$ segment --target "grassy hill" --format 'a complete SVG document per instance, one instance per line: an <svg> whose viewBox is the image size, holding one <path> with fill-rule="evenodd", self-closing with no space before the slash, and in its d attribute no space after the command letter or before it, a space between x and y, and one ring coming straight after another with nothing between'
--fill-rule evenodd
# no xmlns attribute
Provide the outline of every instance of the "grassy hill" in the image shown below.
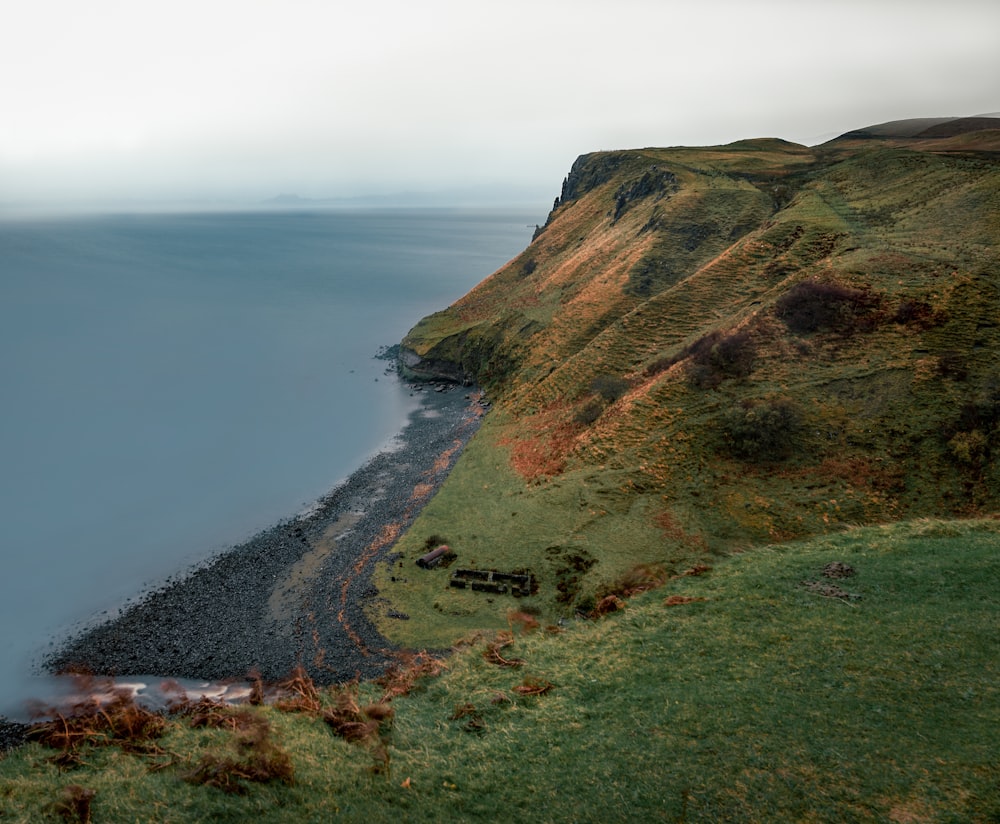
<svg viewBox="0 0 1000 824"><path fill-rule="evenodd" d="M0 759L0 821L328 821L642 821L1000 822L1000 635L1000 468L1000 171L997 117L883 123L811 148L768 138L715 147L650 149L584 155L573 164L548 219L525 251L449 308L420 321L403 342L400 362L414 376L479 382L493 407L446 481L379 570L368 613L384 634L405 647L453 652L446 659L419 655L382 681L318 690L293 677L271 707L191 706L168 723L141 713L129 702L46 728L43 739ZM530 575L532 594L521 596L449 586L458 568ZM421 569L416 558L444 542L454 551L450 565Z"/></svg>
<svg viewBox="0 0 1000 824"><path fill-rule="evenodd" d="M533 629L524 616L515 616L510 631L470 636L447 662L447 672L399 687L407 678L311 693L299 687L280 708L196 708L149 737L117 715L116 746L99 745L113 734L107 729L61 752L33 743L0 762L0 817L4 822L71 821L81 809L99 821L437 821L906 822L995 822L1000 816L1000 772L996 736L1000 721L1000 663L996 619L1000 605L1000 521L918 521L759 548L710 569L694 569L629 600L625 607L599 621L572 621L565 628ZM351 743L345 715L370 731Z"/></svg>
<svg viewBox="0 0 1000 824"><path fill-rule="evenodd" d="M461 630L502 624L510 598L487 598L448 588L448 571L418 572L412 562L428 541L447 541L459 566L531 572L538 593L520 604L548 621L585 610L644 564L672 571L702 559L863 524L927 516L968 516L995 512L1000 492L1000 365L1000 171L991 128L969 131L961 121L951 133L935 120L930 138L894 136L894 128L875 129L877 138L851 134L813 149L769 138L707 148L648 149L585 155L574 164L546 224L525 251L454 305L419 322L404 342L404 362L414 369L470 376L485 386L494 407L448 481L398 546L400 557L379 576L381 595L413 621L387 621L385 602L371 610L383 631L405 644L445 645Z"/></svg>

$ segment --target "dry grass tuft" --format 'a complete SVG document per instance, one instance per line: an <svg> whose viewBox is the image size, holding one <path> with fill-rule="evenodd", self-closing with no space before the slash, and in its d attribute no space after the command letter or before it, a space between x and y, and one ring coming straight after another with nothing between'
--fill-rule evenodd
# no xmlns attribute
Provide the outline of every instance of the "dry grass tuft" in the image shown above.
<svg viewBox="0 0 1000 824"><path fill-rule="evenodd" d="M532 696L539 696L547 693L554 689L554 684L544 679L531 676L526 676L522 684L517 686L513 687L513 691L520 695L525 697Z"/></svg>
<svg viewBox="0 0 1000 824"><path fill-rule="evenodd" d="M502 655L500 651L514 643L513 632L501 631L497 633L495 639L487 644L487 647L483 654L484 659L489 662L498 666L514 668L525 665L526 661L520 658L508 658Z"/></svg>
<svg viewBox="0 0 1000 824"><path fill-rule="evenodd" d="M597 619L607 615L624 609L626 605L624 601L616 595L610 594L601 599L590 613L588 617L593 619Z"/></svg>
<svg viewBox="0 0 1000 824"><path fill-rule="evenodd" d="M79 749L85 745L98 746L117 746L127 753L158 755L164 753L153 741L161 737L167 726L167 721L163 716L138 705L130 691L115 688L111 682L81 675L75 677L77 689L81 694L89 696L75 704L66 711L53 707L36 707L33 714L37 718L49 716L50 720L34 724L29 730L28 737L47 747L61 751L55 760L61 766L70 766L78 762Z"/></svg>
<svg viewBox="0 0 1000 824"><path fill-rule="evenodd" d="M319 692L307 672L301 667L297 667L292 673L289 678L277 685L279 696L274 702L274 706L278 709L285 712L294 712L317 713L321 711L321 705Z"/></svg>
<svg viewBox="0 0 1000 824"><path fill-rule="evenodd" d="M227 793L243 795L249 792L245 782L262 783L277 781L290 785L294 783L294 769L290 755L275 744L271 736L271 728L266 719L249 711L244 711L241 731L236 740L237 757L212 754L204 755L196 768L183 777L188 783L214 787Z"/></svg>
<svg viewBox="0 0 1000 824"><path fill-rule="evenodd" d="M457 705L450 718L450 720L459 720L463 718L477 715L476 706L470 703L464 703L466 704Z"/></svg>
<svg viewBox="0 0 1000 824"><path fill-rule="evenodd" d="M359 705L355 689L347 686L338 693L335 707L323 713L323 719L334 733L349 742L363 746L368 750L374 761L373 768L374 772L389 772L389 753L385 735L394 717L394 709L383 701L363 706Z"/></svg>
<svg viewBox="0 0 1000 824"><path fill-rule="evenodd" d="M462 729L467 732L476 733L482 733L486 731L486 724L481 714L474 704L468 703L457 705L449 720L456 721L465 719Z"/></svg>
<svg viewBox="0 0 1000 824"><path fill-rule="evenodd" d="M248 709L234 709L226 705L206 699L192 706L188 723L193 728L200 728L223 729L235 733L249 733L267 722L259 715Z"/></svg>
<svg viewBox="0 0 1000 824"><path fill-rule="evenodd" d="M446 668L444 661L424 651L417 653L403 652L398 655L399 663L388 669L384 675L374 681L385 690L382 701L388 701L395 697L407 695L414 690L420 680L424 678L434 677L442 673Z"/></svg>

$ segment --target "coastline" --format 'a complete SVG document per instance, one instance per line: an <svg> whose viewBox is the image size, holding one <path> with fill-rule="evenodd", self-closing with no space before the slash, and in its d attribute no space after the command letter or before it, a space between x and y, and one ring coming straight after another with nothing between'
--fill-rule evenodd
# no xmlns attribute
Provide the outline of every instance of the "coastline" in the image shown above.
<svg viewBox="0 0 1000 824"><path fill-rule="evenodd" d="M444 479L479 423L483 409L477 394L465 387L412 386L422 397L392 447L376 454L307 512L272 526L188 574L143 597L117 617L70 639L42 663L49 672L84 669L96 675L125 676L133 674L211 680L241 679L256 671L266 682L285 678L296 666L303 666L318 685L379 676L395 659L396 649L368 622L363 609L377 594L370 581L375 564L391 553L392 546Z"/></svg>

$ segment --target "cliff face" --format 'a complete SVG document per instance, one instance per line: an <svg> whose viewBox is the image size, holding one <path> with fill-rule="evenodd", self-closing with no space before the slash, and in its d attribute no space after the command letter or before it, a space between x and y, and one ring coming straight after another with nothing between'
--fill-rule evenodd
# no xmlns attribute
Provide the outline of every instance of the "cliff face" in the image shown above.
<svg viewBox="0 0 1000 824"><path fill-rule="evenodd" d="M584 155L573 164L550 216L525 252L447 310L423 319L403 340L401 364L411 375L455 380L471 377L500 390L528 360L564 357L579 350L597 331L679 280L768 218L788 187L780 179L814 160L809 150L779 141L761 141L714 152L723 167L730 155L747 160L750 170L731 175L662 161L671 157L670 151L613 152ZM569 332L573 334L553 352L550 339L536 338L539 333Z"/></svg>
<svg viewBox="0 0 1000 824"><path fill-rule="evenodd" d="M637 563L679 564L694 554L723 552L857 524L920 516L993 512L1000 500L1000 276L1000 175L994 122L919 129L870 128L812 149L770 138L707 148L650 149L585 155L574 163L546 223L525 251L452 306L420 322L404 340L405 364L411 373L474 380L488 387L495 409L415 531L444 530L482 565L530 567L561 604L587 597Z"/></svg>

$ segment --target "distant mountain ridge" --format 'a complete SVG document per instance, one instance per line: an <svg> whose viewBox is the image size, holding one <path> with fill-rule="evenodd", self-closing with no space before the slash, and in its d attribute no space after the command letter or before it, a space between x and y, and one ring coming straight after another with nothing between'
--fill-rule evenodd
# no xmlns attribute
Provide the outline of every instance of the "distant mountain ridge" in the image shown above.
<svg viewBox="0 0 1000 824"><path fill-rule="evenodd" d="M393 192L324 197L310 197L291 192L282 193L259 201L257 205L262 208L281 209L377 208L477 208L533 208L540 200L545 203L545 197L539 188L511 185L484 185L464 187L446 187L439 190L402 190Z"/></svg>
<svg viewBox="0 0 1000 824"><path fill-rule="evenodd" d="M836 140L875 138L929 139L954 137L975 132L1000 129L1000 114L986 114L969 117L937 118L920 118L887 122L850 131L840 136Z"/></svg>

